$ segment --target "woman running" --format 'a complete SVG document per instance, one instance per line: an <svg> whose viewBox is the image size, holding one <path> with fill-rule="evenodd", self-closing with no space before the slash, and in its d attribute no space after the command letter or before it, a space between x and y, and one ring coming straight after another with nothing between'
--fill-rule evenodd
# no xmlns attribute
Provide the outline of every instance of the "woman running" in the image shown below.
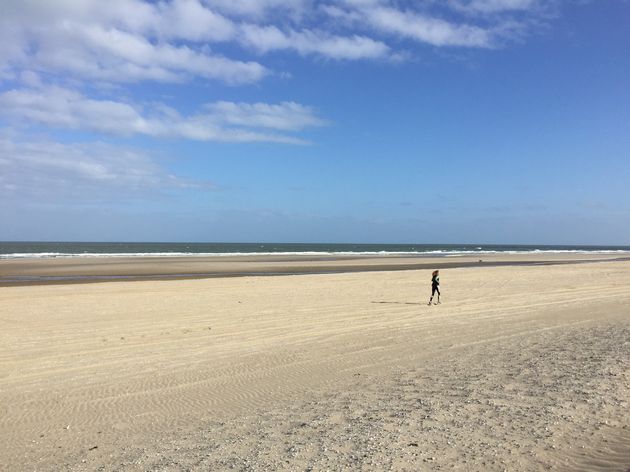
<svg viewBox="0 0 630 472"><path fill-rule="evenodd" d="M441 304L440 299L439 278L439 270L435 270L432 274L432 281L431 279L432 287L432 292L428 305L432 304L433 297L437 291L437 300L436 304Z"/></svg>

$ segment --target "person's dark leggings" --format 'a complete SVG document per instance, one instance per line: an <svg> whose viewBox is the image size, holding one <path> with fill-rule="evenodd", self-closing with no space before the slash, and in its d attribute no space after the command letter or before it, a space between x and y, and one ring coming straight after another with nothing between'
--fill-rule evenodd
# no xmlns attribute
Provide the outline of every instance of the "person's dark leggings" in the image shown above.
<svg viewBox="0 0 630 472"><path fill-rule="evenodd" d="M431 297L432 299L436 292L438 293L438 296L440 296L440 292L439 287L438 285L433 285L432 288L432 293Z"/></svg>

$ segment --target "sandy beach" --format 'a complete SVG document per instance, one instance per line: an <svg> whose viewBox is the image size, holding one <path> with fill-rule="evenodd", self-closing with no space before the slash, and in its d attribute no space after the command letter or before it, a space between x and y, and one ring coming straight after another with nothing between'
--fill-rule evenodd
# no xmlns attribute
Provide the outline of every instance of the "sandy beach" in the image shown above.
<svg viewBox="0 0 630 472"><path fill-rule="evenodd" d="M8 471L60 471L308 470L625 471L630 470L630 261L608 255L540 255L434 259L393 258L221 260L78 260L0 261L0 469ZM153 276L151 280L121 280L92 283L6 282L23 276ZM441 267L443 304L428 306L431 268Z"/></svg>
<svg viewBox="0 0 630 472"><path fill-rule="evenodd" d="M65 283L138 280L163 280L261 275L287 275L337 273L364 271L380 271L438 269L486 266L540 265L630 260L628 254L618 255L611 253L547 253L460 255L452 257L420 256L388 256L288 255L209 256L135 257L77 257L10 259L0 260L0 285L14 286L18 284Z"/></svg>

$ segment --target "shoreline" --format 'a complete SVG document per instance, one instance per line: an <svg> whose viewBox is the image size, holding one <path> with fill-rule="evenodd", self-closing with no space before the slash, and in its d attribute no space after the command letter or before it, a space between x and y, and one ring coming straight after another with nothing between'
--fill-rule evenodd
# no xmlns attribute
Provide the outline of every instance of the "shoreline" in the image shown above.
<svg viewBox="0 0 630 472"><path fill-rule="evenodd" d="M625 261L630 260L630 256L613 256L609 254L593 254L541 253L535 254L503 254L448 256L407 256L399 255L367 256L332 256L272 255L224 256L220 258L204 256L148 257L143 256L125 257L40 258L0 260L0 287L94 283L128 281L157 281L264 276L310 275L410 270L446 269L478 267L549 265Z"/></svg>

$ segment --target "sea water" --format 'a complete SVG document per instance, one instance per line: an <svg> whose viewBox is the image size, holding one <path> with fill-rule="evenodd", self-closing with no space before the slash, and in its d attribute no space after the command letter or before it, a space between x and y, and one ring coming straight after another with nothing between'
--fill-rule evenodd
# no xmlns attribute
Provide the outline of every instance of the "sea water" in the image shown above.
<svg viewBox="0 0 630 472"><path fill-rule="evenodd" d="M210 256L217 257L243 255L292 255L351 256L355 255L374 256L441 256L445 257L463 255L547 253L586 253L617 254L630 253L630 246L547 245L501 245L479 244L363 244L277 243L182 243L160 242L0 242L0 259L39 258L112 257L143 257Z"/></svg>

